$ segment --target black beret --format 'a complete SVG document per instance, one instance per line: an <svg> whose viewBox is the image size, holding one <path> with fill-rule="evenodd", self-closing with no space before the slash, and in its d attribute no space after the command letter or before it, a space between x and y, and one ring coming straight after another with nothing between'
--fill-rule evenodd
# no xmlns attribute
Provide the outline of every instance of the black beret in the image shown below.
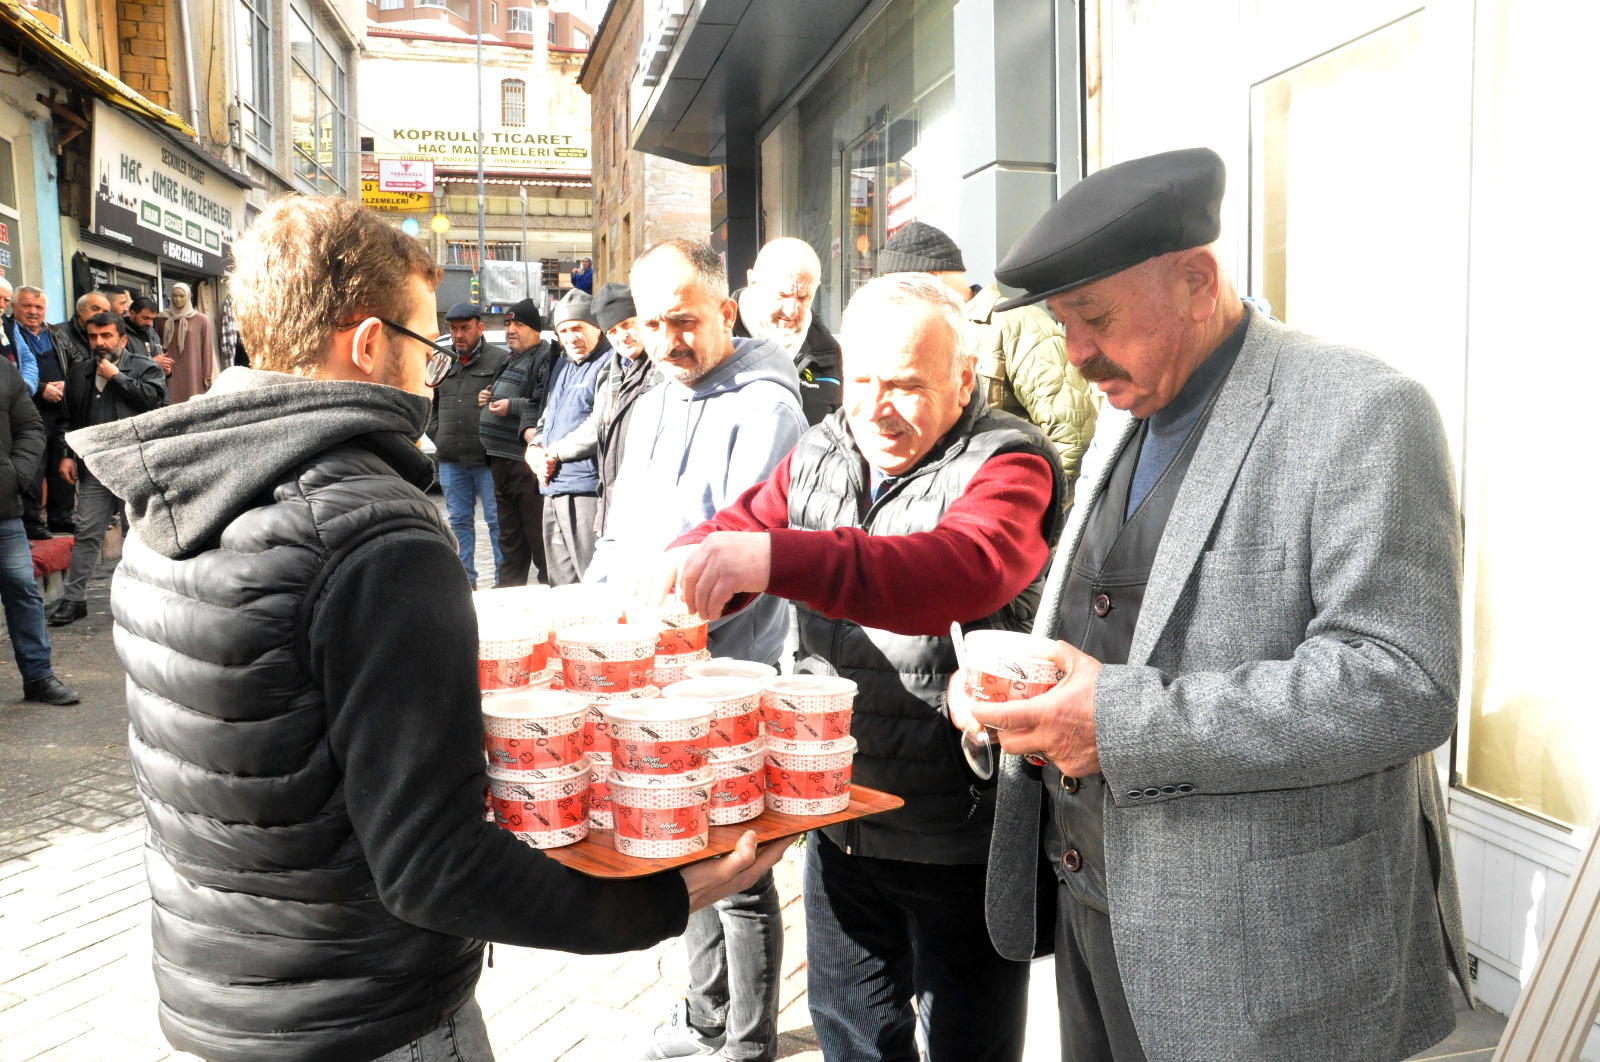
<svg viewBox="0 0 1600 1062"><path fill-rule="evenodd" d="M636 316L636 310L629 286L618 282L607 282L595 293L592 304L592 312L601 330L606 331L628 319Z"/></svg>
<svg viewBox="0 0 1600 1062"><path fill-rule="evenodd" d="M888 240L878 258L879 275L902 272L965 272L965 267L960 249L944 231L920 221L912 221L901 228Z"/></svg>
<svg viewBox="0 0 1600 1062"><path fill-rule="evenodd" d="M1026 293L996 305L996 312L1031 304L1117 273L1155 257L1212 243L1220 234L1220 207L1225 185L1225 166L1220 156L1208 148L1190 148L1133 159L1102 169L1075 184L1014 244L994 273L998 282L1022 290Z"/></svg>
<svg viewBox="0 0 1600 1062"><path fill-rule="evenodd" d="M445 314L446 321L453 321L473 319L481 319L482 315L481 308L477 305L469 301L463 301L452 305Z"/></svg>

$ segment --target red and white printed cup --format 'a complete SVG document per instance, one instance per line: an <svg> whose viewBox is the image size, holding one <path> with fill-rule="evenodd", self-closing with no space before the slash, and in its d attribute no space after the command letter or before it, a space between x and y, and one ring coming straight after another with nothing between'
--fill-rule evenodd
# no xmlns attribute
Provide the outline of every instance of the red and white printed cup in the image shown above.
<svg viewBox="0 0 1600 1062"><path fill-rule="evenodd" d="M1047 659L1042 659L1055 647L1050 639L1010 631L977 631L964 636L966 663L964 674L964 690L975 700L992 703L1026 699L1043 694L1060 682L1065 674Z"/></svg>
<svg viewBox="0 0 1600 1062"><path fill-rule="evenodd" d="M561 659L557 639L560 632L575 627L597 625L613 625L622 623L624 613L618 597L606 587L593 584L573 584L550 588L541 601L548 614L548 666L554 675L554 688L561 689L564 683Z"/></svg>
<svg viewBox="0 0 1600 1062"><path fill-rule="evenodd" d="M816 751L814 745L768 740L766 775L766 806L772 810L793 815L816 816L838 813L849 806L853 757L856 746L854 739L848 738L840 746L824 751Z"/></svg>
<svg viewBox="0 0 1600 1062"><path fill-rule="evenodd" d="M593 775L590 788L589 824L592 830L609 830L613 828L613 821L608 780L612 769L612 759L608 754L594 753L589 756L593 767Z"/></svg>
<svg viewBox="0 0 1600 1062"><path fill-rule="evenodd" d="M578 763L582 756L583 730L587 707L582 697L548 690L521 690L488 695L483 698L481 710L484 730L484 748L489 767L493 771L531 775L561 770Z"/></svg>
<svg viewBox="0 0 1600 1062"><path fill-rule="evenodd" d="M763 663L725 658L711 658L687 664L684 669L686 679L721 678L735 678L752 679L759 683L776 676L778 672L774 666Z"/></svg>
<svg viewBox="0 0 1600 1062"><path fill-rule="evenodd" d="M765 736L761 708L761 684L753 679L715 679L687 679L663 688L663 697L704 702L713 710L709 742L711 750L744 746Z"/></svg>
<svg viewBox="0 0 1600 1062"><path fill-rule="evenodd" d="M592 766L585 757L562 777L537 779L494 771L489 772L490 803L496 822L530 846L538 848L554 848L574 843L588 837L591 775Z"/></svg>
<svg viewBox="0 0 1600 1062"><path fill-rule="evenodd" d="M710 753L710 764L715 778L710 800L710 821L712 825L729 825L747 821L759 816L765 808L765 786L767 751L765 741L759 738L743 746L715 748Z"/></svg>
<svg viewBox="0 0 1600 1062"><path fill-rule="evenodd" d="M849 736L853 702L857 687L854 681L835 676L807 675L791 675L768 679L763 684L761 707L768 736L786 741L812 743L825 749L839 747Z"/></svg>
<svg viewBox="0 0 1600 1062"><path fill-rule="evenodd" d="M690 854L705 849L708 840L710 796L715 773L708 767L699 771L666 779L641 780L614 769L608 779L613 819L613 843L617 850L626 855L644 858L665 858Z"/></svg>
<svg viewBox="0 0 1600 1062"><path fill-rule="evenodd" d="M483 596L481 592L473 596L480 636L479 659L480 690L487 691L524 688L548 667L547 654L548 625L540 612L527 605L514 603L509 599Z"/></svg>
<svg viewBox="0 0 1600 1062"><path fill-rule="evenodd" d="M655 667L655 632L653 628L632 624L611 624L572 627L560 632L556 639L562 661L563 688L588 694L617 694L652 685Z"/></svg>
<svg viewBox="0 0 1600 1062"><path fill-rule="evenodd" d="M602 752L609 757L611 753L611 740L609 726L605 718L606 708L613 706L620 707L642 700L658 698L662 692L655 686L648 686L621 694L588 694L588 709L584 727L583 748L586 753Z"/></svg>
<svg viewBox="0 0 1600 1062"><path fill-rule="evenodd" d="M709 660L709 650L702 649L696 652L667 656L658 654L655 660L655 681L657 685L664 686L684 680L687 676L687 669L691 664Z"/></svg>
<svg viewBox="0 0 1600 1062"><path fill-rule="evenodd" d="M636 602L629 604L626 613L626 622L658 626L657 655L672 657L697 653L707 649L709 625L707 620L676 600L670 600L661 605L653 607Z"/></svg>
<svg viewBox="0 0 1600 1062"><path fill-rule="evenodd" d="M706 764L711 718L711 708L702 702L659 699L603 708L611 739L611 751L616 771L629 776L663 779L700 770Z"/></svg>

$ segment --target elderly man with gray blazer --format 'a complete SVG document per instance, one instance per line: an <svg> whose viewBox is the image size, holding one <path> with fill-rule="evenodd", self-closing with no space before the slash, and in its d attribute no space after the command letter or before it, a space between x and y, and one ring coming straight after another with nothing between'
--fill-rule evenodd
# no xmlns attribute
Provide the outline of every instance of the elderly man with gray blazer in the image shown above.
<svg viewBox="0 0 1600 1062"><path fill-rule="evenodd" d="M1430 752L1449 738L1456 714L1460 661L1460 535L1448 449L1438 413L1425 388L1370 356L1296 331L1243 304L1215 254L1225 171L1214 152L1191 148L1105 168L1075 186L1013 247L996 276L1027 293L1012 304L1044 301L1065 327L1070 360L1126 417L1108 417L1050 572L1036 625L1066 677L1046 695L1006 704L975 704L953 683L949 702L957 725L994 728L1004 751L986 894L990 934L1002 955L1022 960L1054 948L1065 1059L1170 1062L1393 1062L1441 1040L1454 1028L1452 973L1470 1001L1460 913L1440 783Z"/></svg>

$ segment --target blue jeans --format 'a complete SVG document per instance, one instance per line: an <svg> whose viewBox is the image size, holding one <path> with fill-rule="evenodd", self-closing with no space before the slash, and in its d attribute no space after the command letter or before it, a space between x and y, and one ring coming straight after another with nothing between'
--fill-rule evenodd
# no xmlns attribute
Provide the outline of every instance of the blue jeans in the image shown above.
<svg viewBox="0 0 1600 1062"><path fill-rule="evenodd" d="M726 1035L721 1057L740 1062L772 1062L777 1056L777 1027L783 944L781 906L770 870L749 888L690 915L684 936L689 968L688 1011L690 1025L704 1035Z"/></svg>
<svg viewBox="0 0 1600 1062"><path fill-rule="evenodd" d="M0 520L0 594L18 668L24 681L32 681L52 676L51 646L47 636L43 601L34 578L32 555L21 518Z"/></svg>
<svg viewBox="0 0 1600 1062"><path fill-rule="evenodd" d="M471 583L476 587L477 575L475 567L475 502L481 502L497 570L503 562L499 541L498 518L492 473L488 466L469 467L442 461L439 466L439 478L446 505L449 524L458 542L458 553Z"/></svg>
<svg viewBox="0 0 1600 1062"><path fill-rule="evenodd" d="M418 1039L384 1054L371 1062L495 1062L483 1016L476 1000L469 1000L449 1019L439 1027Z"/></svg>
<svg viewBox="0 0 1600 1062"><path fill-rule="evenodd" d="M808 834L803 892L807 921L807 985L814 1030L826 1062L919 1062L918 1039L926 1045L925 1062L1017 1062L1022 1058L1030 965L1004 959L995 951L988 935L984 904L986 866L924 864L846 854L818 830Z"/></svg>

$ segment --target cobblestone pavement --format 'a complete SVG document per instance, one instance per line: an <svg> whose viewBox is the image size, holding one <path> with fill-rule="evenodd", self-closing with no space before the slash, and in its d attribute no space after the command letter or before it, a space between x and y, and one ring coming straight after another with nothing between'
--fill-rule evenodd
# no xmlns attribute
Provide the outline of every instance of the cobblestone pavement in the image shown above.
<svg viewBox="0 0 1600 1062"><path fill-rule="evenodd" d="M51 632L57 673L85 696L82 705L60 709L22 703L8 639L0 638L0 1061L139 1062L191 1058L168 1047L157 1025L156 995L150 967L149 901L142 864L144 823L127 757L122 674L112 651L105 571L91 584L89 619ZM668 942L646 952L586 957L498 946L477 991L500 1062L626 1060L621 1043L660 1022L683 991L685 964L681 943ZM785 912L786 947L781 990L780 1055L789 1062L820 1062L806 1007L804 935L797 849L779 866L778 881ZM1047 962L1034 966L1027 1057L1031 1062L1057 1058L1050 968ZM1459 1062L1487 1062L1501 1022L1494 1015L1467 1015L1457 1034L1425 1056Z"/></svg>

